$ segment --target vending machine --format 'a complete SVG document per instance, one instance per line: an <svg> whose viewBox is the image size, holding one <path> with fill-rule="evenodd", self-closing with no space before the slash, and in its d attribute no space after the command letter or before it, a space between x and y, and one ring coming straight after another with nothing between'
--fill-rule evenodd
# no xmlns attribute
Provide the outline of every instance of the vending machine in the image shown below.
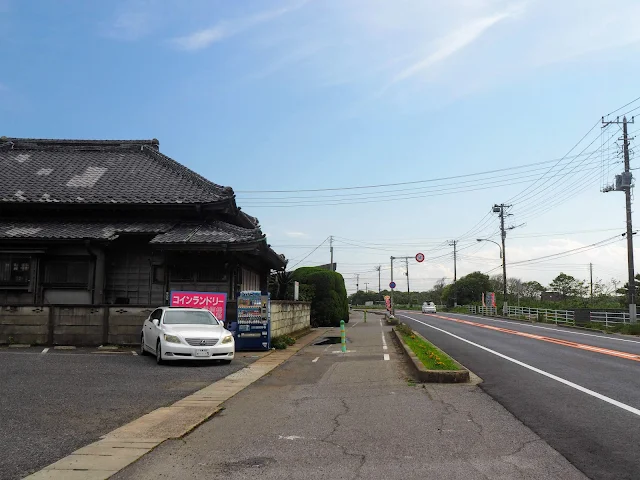
<svg viewBox="0 0 640 480"><path fill-rule="evenodd" d="M237 325L235 331L236 351L246 350L250 351L263 350L269 350L271 339L270 295L257 291L242 291L237 299Z"/></svg>

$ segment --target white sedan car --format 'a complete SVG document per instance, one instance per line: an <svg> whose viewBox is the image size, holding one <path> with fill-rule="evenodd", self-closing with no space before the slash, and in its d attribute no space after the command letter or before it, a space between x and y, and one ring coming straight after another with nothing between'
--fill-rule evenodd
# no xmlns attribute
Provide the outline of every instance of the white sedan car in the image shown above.
<svg viewBox="0 0 640 480"><path fill-rule="evenodd" d="M203 309L160 307L153 311L144 323L141 334L141 356L150 353L155 354L157 363L161 364L168 360L220 360L224 363L229 363L233 360L235 352L235 343L232 333L224 328L223 324L210 311Z"/></svg>
<svg viewBox="0 0 640 480"><path fill-rule="evenodd" d="M422 313L437 313L436 305L432 302L424 302L422 306Z"/></svg>

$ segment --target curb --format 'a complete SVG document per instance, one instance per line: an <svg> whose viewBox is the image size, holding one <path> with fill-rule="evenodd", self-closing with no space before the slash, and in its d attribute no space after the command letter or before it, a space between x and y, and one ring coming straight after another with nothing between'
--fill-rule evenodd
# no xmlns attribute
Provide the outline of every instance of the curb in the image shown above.
<svg viewBox="0 0 640 480"><path fill-rule="evenodd" d="M78 450L35 473L24 478L24 480L105 480L136 461L166 440L181 438L209 419L222 409L222 404L285 362L319 337L326 333L326 329L319 329L306 335L293 345L284 350L273 351L246 367L182 399L167 407L161 407L101 437L101 439Z"/></svg>
<svg viewBox="0 0 640 480"><path fill-rule="evenodd" d="M394 329L392 330L410 361L409 362L416 374L419 381L425 383L466 383L470 382L470 372L453 358L449 356L461 370L428 370L407 344L406 345L401 335ZM414 331L414 334L423 340L429 342L425 338L418 333ZM443 351L437 347L439 350Z"/></svg>

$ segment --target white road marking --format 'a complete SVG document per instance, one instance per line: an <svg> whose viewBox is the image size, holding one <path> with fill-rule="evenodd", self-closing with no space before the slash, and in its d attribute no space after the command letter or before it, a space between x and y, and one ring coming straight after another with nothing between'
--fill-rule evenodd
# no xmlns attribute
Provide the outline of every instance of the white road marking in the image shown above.
<svg viewBox="0 0 640 480"><path fill-rule="evenodd" d="M285 436L279 435L279 439L289 440L293 440L304 439L304 437L300 436L293 435L289 436Z"/></svg>
<svg viewBox="0 0 640 480"><path fill-rule="evenodd" d="M386 361L390 360L390 355L388 354L384 354L384 360Z"/></svg>
<svg viewBox="0 0 640 480"><path fill-rule="evenodd" d="M138 353L134 351L131 352L133 356L138 356Z"/></svg>
<svg viewBox="0 0 640 480"><path fill-rule="evenodd" d="M359 323L361 323L359 321L357 322L348 328L353 328Z"/></svg>
<svg viewBox="0 0 640 480"><path fill-rule="evenodd" d="M620 338L595 334L591 334L582 332L573 331L571 328L563 329L554 328L541 326L513 321L508 320L496 319L489 317L479 316L464 314L455 313L454 315L462 316L477 319L485 319L493 321L502 323L506 323L514 325L521 325L533 328L537 328L546 330L550 330L569 333L573 334L578 335L601 338L603 339L635 343L640 343L640 341Z"/></svg>
<svg viewBox="0 0 640 480"><path fill-rule="evenodd" d="M44 348L42 352L40 353L42 354L46 354L49 350L49 348Z"/></svg>
<svg viewBox="0 0 640 480"><path fill-rule="evenodd" d="M316 363L318 361L320 357L317 357L313 359L312 362L312 363Z"/></svg>
<svg viewBox="0 0 640 480"><path fill-rule="evenodd" d="M332 353L336 354L345 353L354 353L357 351L351 350L347 350L346 352L342 352L341 350L339 351L333 351Z"/></svg>
<svg viewBox="0 0 640 480"><path fill-rule="evenodd" d="M554 380L582 392L611 404L636 415L640 416L640 410L589 389L558 376L532 366L489 348L481 345L442 329L405 315L401 315L404 317L446 334L464 342L488 352L525 368Z"/></svg>

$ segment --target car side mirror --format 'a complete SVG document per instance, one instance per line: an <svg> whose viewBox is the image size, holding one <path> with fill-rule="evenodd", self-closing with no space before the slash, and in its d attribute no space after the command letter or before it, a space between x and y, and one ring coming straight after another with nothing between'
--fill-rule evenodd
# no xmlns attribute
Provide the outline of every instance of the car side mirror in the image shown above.
<svg viewBox="0 0 640 480"><path fill-rule="evenodd" d="M158 326L159 324L159 319L153 319L152 322L155 326Z"/></svg>

